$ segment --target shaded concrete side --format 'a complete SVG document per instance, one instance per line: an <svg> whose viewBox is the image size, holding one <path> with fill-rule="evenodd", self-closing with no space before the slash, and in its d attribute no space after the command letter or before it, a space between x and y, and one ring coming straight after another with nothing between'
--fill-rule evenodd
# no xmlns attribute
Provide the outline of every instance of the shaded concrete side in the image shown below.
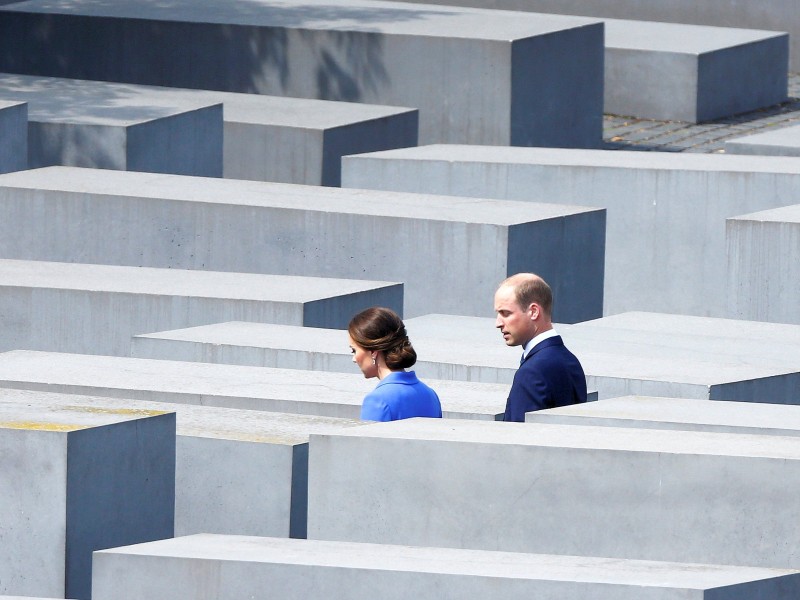
<svg viewBox="0 0 800 600"><path fill-rule="evenodd" d="M176 426L175 413L170 413L102 427L94 427L72 433L68 440L66 496L66 548L65 597L91 599L91 583L92 551L153 540L169 538L174 535Z"/></svg>
<svg viewBox="0 0 800 600"><path fill-rule="evenodd" d="M10 102L0 101L0 173L22 170L28 168L27 148L28 144L28 108L25 102Z"/></svg>

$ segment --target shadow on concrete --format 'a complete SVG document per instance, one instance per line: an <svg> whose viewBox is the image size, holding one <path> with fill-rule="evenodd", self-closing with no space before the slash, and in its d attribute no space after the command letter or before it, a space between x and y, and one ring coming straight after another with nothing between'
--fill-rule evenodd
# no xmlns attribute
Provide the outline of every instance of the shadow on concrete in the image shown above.
<svg viewBox="0 0 800 600"><path fill-rule="evenodd" d="M256 0L239 0L232 2L135 2L62 0L57 2L34 2L16 8L12 5L0 7L0 71L27 74L180 87L361 102L369 94L388 83L382 25L424 19L436 12L375 6L340 6L333 4L284 5Z"/></svg>

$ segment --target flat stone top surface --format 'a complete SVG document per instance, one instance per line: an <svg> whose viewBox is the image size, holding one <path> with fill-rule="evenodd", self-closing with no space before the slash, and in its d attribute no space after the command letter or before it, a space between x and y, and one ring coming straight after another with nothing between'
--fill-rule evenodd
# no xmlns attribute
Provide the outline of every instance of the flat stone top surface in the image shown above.
<svg viewBox="0 0 800 600"><path fill-rule="evenodd" d="M124 109L130 107L140 117L151 107L155 117L167 110L159 105L182 107L185 111L194 106L209 106L222 103L224 121L266 125L292 125L305 128L331 128L395 115L417 109L378 105L271 96L243 93L197 90L48 77L8 74L0 74L0 99L10 94L20 97L30 98L30 106L36 117L45 117L51 121L67 121L78 118L87 123L90 119L119 118Z"/></svg>
<svg viewBox="0 0 800 600"><path fill-rule="evenodd" d="M0 99L28 102L29 120L57 123L63 123L124 126L145 122L211 106L221 102L202 98L161 96L137 92L134 86L117 86L114 90L106 84L98 82L36 78L0 73Z"/></svg>
<svg viewBox="0 0 800 600"><path fill-rule="evenodd" d="M364 421L350 419L203 406L58 393L11 389L0 389L0 415L4 415L16 406L26 406L34 414L43 414L41 407L69 416L83 415L112 418L122 415L132 418L170 412L176 413L176 427L178 435L274 444L291 445L307 443L309 433L323 433L341 428L359 425Z"/></svg>
<svg viewBox="0 0 800 600"><path fill-rule="evenodd" d="M361 215L506 226L597 211L602 209L555 204L537 203L353 189L165 174L55 166L4 174L0 175L0 195L4 187L21 189L54 191L59 199L68 194L94 194L126 198L130 197L199 203L237 205L325 213L350 213Z"/></svg>
<svg viewBox="0 0 800 600"><path fill-rule="evenodd" d="M0 106L0 110L6 109L19 106L25 102L20 101L16 101L6 100L0 97ZM0 599L7 598L3 596L0 596ZM2 96L2 94L0 91L0 96Z"/></svg>
<svg viewBox="0 0 800 600"><path fill-rule="evenodd" d="M30 351L0 352L0 382L28 382L46 385L156 392L197 396L201 405L204 398L216 397L290 400L301 402L327 402L360 406L365 395L373 389L378 380L366 380L353 364L353 374L332 372L162 360ZM423 379L438 393L444 411L494 413L503 411L508 393L508 385Z"/></svg>
<svg viewBox="0 0 800 600"><path fill-rule="evenodd" d="M632 312L572 325L555 324L555 329L564 339L565 343L578 357L587 375L594 376L710 385L800 372L800 326L699 317ZM405 324L420 363L434 363L516 370L521 350L506 346L492 318L434 314L405 319ZM230 322L141 335L136 337L202 343L290 350L331 355L346 356L349 350L340 330L269 324Z"/></svg>
<svg viewBox="0 0 800 600"><path fill-rule="evenodd" d="M383 570L539 580L656 586L705 589L798 573L790 570L731 566L691 564L633 560L444 548L402 546L396 545L207 534L187 536L98 551L98 554L117 554L209 560L224 560L301 565L329 566L373 570Z"/></svg>
<svg viewBox="0 0 800 600"><path fill-rule="evenodd" d="M42 431L67 432L129 421L146 417L163 415L171 412L161 407L150 409L132 410L122 407L99 411L83 403L84 396L71 396L69 405L54 400L55 398L39 394L36 398L0 390L0 429L18 429Z"/></svg>
<svg viewBox="0 0 800 600"><path fill-rule="evenodd" d="M730 218L729 220L734 221L742 220L794 224L800 223L800 204L766 210Z"/></svg>
<svg viewBox="0 0 800 600"><path fill-rule="evenodd" d="M666 152L649 152L618 150L613 151L601 150L465 145L447 145L438 144L408 148L404 148L366 153L358 156L379 159L436 161L450 163L476 163L522 165L537 165L575 167L588 167L685 171L731 172L754 172L792 174L800 174L800 162L793 157L724 154L709 154Z"/></svg>
<svg viewBox="0 0 800 600"><path fill-rule="evenodd" d="M533 413L529 417L554 415L570 417L591 418L593 422L600 418L646 422L655 421L689 425L722 426L736 428L759 429L773 435L800 435L800 406L760 403L700 400L677 398L634 396L624 396L564 407L549 409Z"/></svg>
<svg viewBox="0 0 800 600"><path fill-rule="evenodd" d="M300 2L265 0L229 0L223 3L212 0L92 0L29 0L6 6L1 9L19 12L47 13L233 25L280 27L311 30L342 30L457 38L469 38L508 41L599 23L599 19L532 13L524 13L389 2L373 2L369 0L304 0Z"/></svg>
<svg viewBox="0 0 800 600"><path fill-rule="evenodd" d="M311 277L140 267L0 259L0 287L20 287L79 290L163 296L189 296L199 298L230 299L287 303L301 303L366 291L394 284L390 282Z"/></svg>
<svg viewBox="0 0 800 600"><path fill-rule="evenodd" d="M351 437L448 443L558 448L596 451L633 452L686 455L698 455L749 458L775 458L800 462L800 445L795 437L692 431L533 423L510 423L495 421L479 421L455 419L432 419L414 418L400 421L367 424L355 429L345 429L331 433L331 437Z"/></svg>
<svg viewBox="0 0 800 600"><path fill-rule="evenodd" d="M606 47L665 52L694 55L727 49L737 46L789 35L782 32L724 27L702 26L698 25L614 19L604 19L605 27L605 41Z"/></svg>

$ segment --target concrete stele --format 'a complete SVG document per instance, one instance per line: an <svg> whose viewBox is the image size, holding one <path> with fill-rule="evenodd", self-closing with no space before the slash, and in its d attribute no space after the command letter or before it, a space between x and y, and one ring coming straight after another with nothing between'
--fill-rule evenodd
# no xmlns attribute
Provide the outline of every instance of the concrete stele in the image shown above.
<svg viewBox="0 0 800 600"><path fill-rule="evenodd" d="M412 597L433 600L454 600L464 598L503 598L507 600L550 597L565 600L580 600L589 596L596 600L701 600L713 594L717 600L763 597L772 600L791 600L800 590L800 574L788 570L619 560L587 557L541 555L466 550L232 536L197 535L97 552L95 556L94 600L131 600L156 597L166 600L188 600L202 596L211 600L232 597L258 597L266 589L284 600L311 600L380 598L390 600ZM206 575L213 572L216 580L211 590Z"/></svg>
<svg viewBox="0 0 800 600"><path fill-rule="evenodd" d="M734 217L726 220L728 310L732 318L759 320L800 325L800 204Z"/></svg>
<svg viewBox="0 0 800 600"><path fill-rule="evenodd" d="M111 4L96 0L75 0L56 6L45 0L32 0L0 7L0 70L55 76L414 107L419 109L421 142L470 143L584 147L596 147L602 141L603 25L594 19L360 0L307 0L301 7L264 0L232 0L222 6L213 0L178 0L167 4L153 0L119 0ZM33 33L45 22L51 27L46 42ZM74 38L92 40L91 47L75 51ZM183 39L181 51L175 51L174 40ZM121 57L118 61L106 61L107 54ZM231 29L244 32L238 36L230 35Z"/></svg>
<svg viewBox="0 0 800 600"><path fill-rule="evenodd" d="M351 361L348 373L336 373L306 370L210 364L177 361L44 352L13 351L0 354L0 387L76 393L184 404L234 408L351 419L358 419L363 397L374 388L376 381L365 379ZM494 420L504 413L508 385L425 379L439 394L444 417L483 420Z"/></svg>
<svg viewBox="0 0 800 600"><path fill-rule="evenodd" d="M800 156L800 124L738 137L726 140L724 146L726 153L737 154L784 156Z"/></svg>
<svg viewBox="0 0 800 600"><path fill-rule="evenodd" d="M6 317L0 343L0 349L30 349L128 355L131 337L136 333L161 330L165 327L195 325L233 318L344 327L355 312L380 303L402 311L402 284L383 282L189 270L0 259L0 309Z"/></svg>
<svg viewBox="0 0 800 600"><path fill-rule="evenodd" d="M100 414L140 414L173 412L176 416L175 483L175 506L174 535L179 536L203 532L283 537L306 537L308 437L311 432L331 431L364 423L357 420L225 408L203 405L195 405L24 390L2 389L0 393L0 408L10 403L25 404L29 406L56 406L65 411L82 409ZM56 354L40 357L53 362L60 360ZM62 387L54 383L47 388L58 392Z"/></svg>
<svg viewBox="0 0 800 600"><path fill-rule="evenodd" d="M74 397L70 408L54 404L19 401L0 402L0 490L0 512L4 515L0 528L0 589L2 593L87 599L90 595L92 550L173 536L175 468L175 415L161 411L96 411L81 405L81 397Z"/></svg>
<svg viewBox="0 0 800 600"><path fill-rule="evenodd" d="M709 402L702 400L679 398L632 396L617 397L594 402L527 413L526 422L574 425L582 425L699 431L785 436L800 436L800 406L728 401Z"/></svg>
<svg viewBox="0 0 800 600"><path fill-rule="evenodd" d="M0 94L3 98L26 102L28 106L28 164L30 168L57 165L222 177L223 134L222 107L219 103L202 101L198 98L163 98L127 88L108 89L104 83L85 81L78 85L65 85L60 80L31 78L20 75L0 73Z"/></svg>
<svg viewBox="0 0 800 600"><path fill-rule="evenodd" d="M797 569L800 564L800 552L793 542L800 534L800 507L793 498L800 481L800 448L795 437L770 436L628 428L419 419L374 424L310 438L308 537L314 539L479 549Z"/></svg>
<svg viewBox="0 0 800 600"><path fill-rule="evenodd" d="M796 203L800 179L800 164L792 158L661 152L550 149L452 145L433 145L343 158L342 186L355 188L486 197L511 200L586 204L606 208L608 225L605 264L604 315L634 310L711 316L727 316L725 285L725 249L724 220L737 215Z"/></svg>
<svg viewBox="0 0 800 600"><path fill-rule="evenodd" d="M517 270L538 270L562 298L561 319L572 322L602 315L605 210L572 206L356 190L285 184L57 167L0 175L0 256L8 258L109 263L178 269L193 269L361 279L373 277L404 283L405 317L432 311L483 315L496 283ZM39 224L36 230L16 226L31 219ZM51 215L64 213L64 219L52 219Z"/></svg>
<svg viewBox="0 0 800 600"><path fill-rule="evenodd" d="M80 98L82 121L86 125L109 127L115 123L108 118L112 114L129 116L122 124L130 128L130 115L166 110L158 106L184 107L222 105L223 131L215 134L223 138L221 159L219 144L205 130L195 152L205 151L215 168L204 173L198 170L194 174L232 178L318 185L340 185L341 155L416 145L418 137L418 110L410 108L226 92L196 90L61 78L0 74L0 86L36 99L35 118L60 122L79 123L74 106L76 98ZM87 164L92 155L86 145L81 145L79 155L72 156L69 164L80 166L104 166ZM172 168L176 159L174 155L167 159L158 156L160 167L146 169L158 172L189 172ZM108 154L110 144L104 144L102 158ZM41 167L41 160L31 163ZM116 164L125 164L119 158Z"/></svg>
<svg viewBox="0 0 800 600"><path fill-rule="evenodd" d="M794 325L652 313L624 313L576 324L554 324L569 349L579 358L586 374L589 389L598 391L600 399L633 394L704 399L800 404L800 326ZM351 359L338 331L267 324L223 323L180 330L139 335L133 339L132 353L143 358L179 358L186 360L342 371L352 370ZM404 319L407 330L419 357L415 369L421 377L510 384L519 364L520 349L505 346L492 318L434 314Z"/></svg>

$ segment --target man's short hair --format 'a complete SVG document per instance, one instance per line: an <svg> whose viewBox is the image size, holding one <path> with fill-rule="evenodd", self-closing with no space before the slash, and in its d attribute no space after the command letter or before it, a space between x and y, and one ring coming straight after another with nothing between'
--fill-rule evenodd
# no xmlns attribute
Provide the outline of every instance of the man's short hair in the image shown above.
<svg viewBox="0 0 800 600"><path fill-rule="evenodd" d="M508 277L500 286L508 285L513 287L516 299L519 304L523 309L527 309L532 303L537 303L548 317L552 316L553 298L552 290L549 285L538 275L531 273L521 273Z"/></svg>

